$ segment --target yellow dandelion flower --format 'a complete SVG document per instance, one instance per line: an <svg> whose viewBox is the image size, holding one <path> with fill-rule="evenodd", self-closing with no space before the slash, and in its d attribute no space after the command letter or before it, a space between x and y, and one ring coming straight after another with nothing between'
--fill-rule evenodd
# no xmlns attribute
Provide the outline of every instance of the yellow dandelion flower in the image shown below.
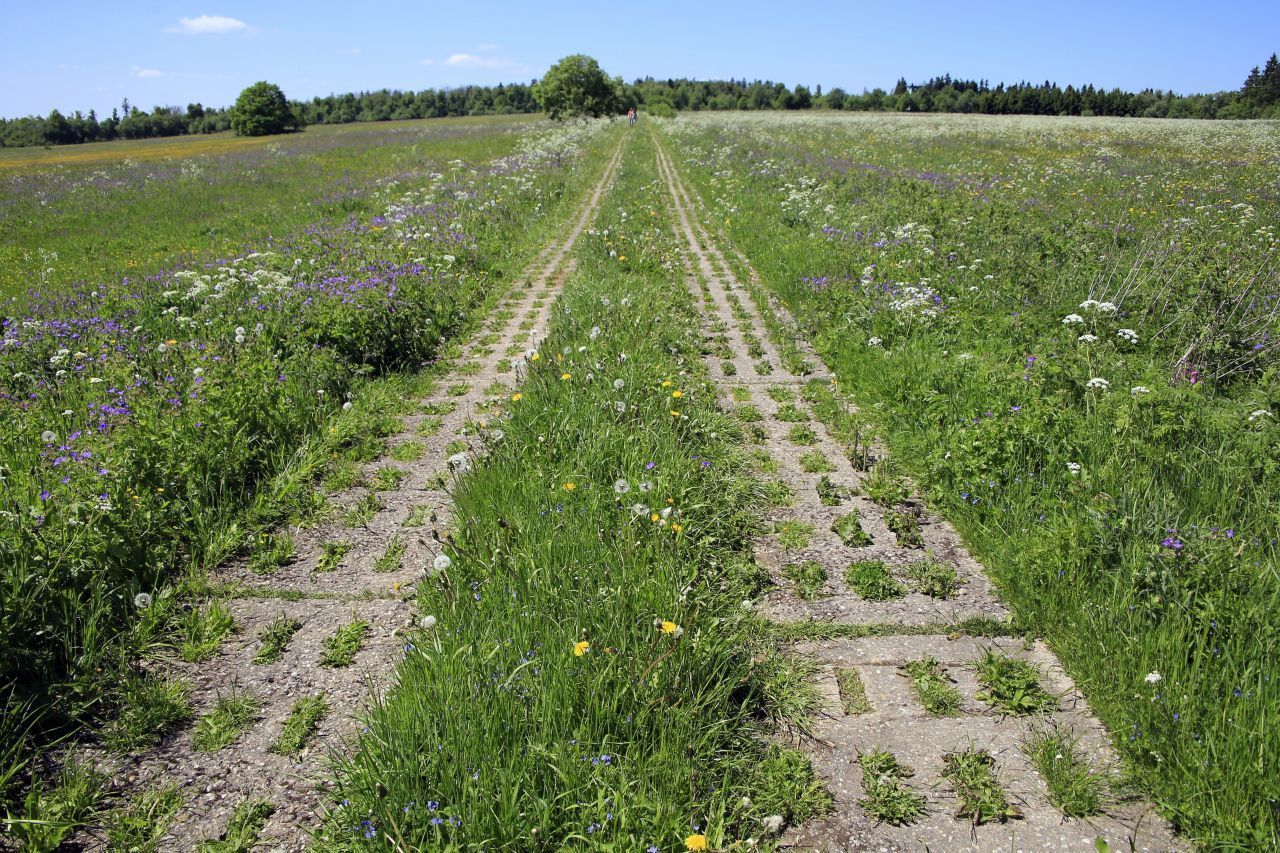
<svg viewBox="0 0 1280 853"><path fill-rule="evenodd" d="M651 521L654 522L659 522L660 520L660 515L654 512L651 516Z"/></svg>
<svg viewBox="0 0 1280 853"><path fill-rule="evenodd" d="M590 643L584 640L576 643L573 647L573 654L578 657L584 656L590 649Z"/></svg>
<svg viewBox="0 0 1280 853"><path fill-rule="evenodd" d="M680 399L683 395L682 391L678 390L671 393L672 399Z"/></svg>
<svg viewBox="0 0 1280 853"><path fill-rule="evenodd" d="M679 532L684 528L678 523L672 523L671 528L674 532Z"/></svg>
<svg viewBox="0 0 1280 853"><path fill-rule="evenodd" d="M670 415L674 417L678 417L680 416L680 412L675 410L671 410Z"/></svg>
<svg viewBox="0 0 1280 853"><path fill-rule="evenodd" d="M660 630L665 634L671 634L675 633L678 627L676 623L668 620L663 620L660 625Z"/></svg>
<svg viewBox="0 0 1280 853"><path fill-rule="evenodd" d="M562 487L566 491L571 492L576 488L576 484L573 482L565 482Z"/></svg>
<svg viewBox="0 0 1280 853"><path fill-rule="evenodd" d="M666 380L662 382L661 387L665 388L669 387L673 384L670 380Z"/></svg>
<svg viewBox="0 0 1280 853"><path fill-rule="evenodd" d="M540 358L540 353L534 352L530 357L530 361L538 361Z"/></svg>
<svg viewBox="0 0 1280 853"><path fill-rule="evenodd" d="M176 339L169 339L165 341L168 346L175 346L177 343Z"/></svg>
<svg viewBox="0 0 1280 853"><path fill-rule="evenodd" d="M620 255L618 258L619 261L624 261L627 259L626 255Z"/></svg>
<svg viewBox="0 0 1280 853"><path fill-rule="evenodd" d="M514 402L519 402L522 398L523 395L520 393L516 393L511 396L511 400Z"/></svg>
<svg viewBox="0 0 1280 853"><path fill-rule="evenodd" d="M561 377L562 381L566 381L572 378L572 373L564 372Z"/></svg>
<svg viewBox="0 0 1280 853"><path fill-rule="evenodd" d="M706 836L702 834L692 834L685 839L685 843L687 851L704 851L708 850L708 842Z"/></svg>

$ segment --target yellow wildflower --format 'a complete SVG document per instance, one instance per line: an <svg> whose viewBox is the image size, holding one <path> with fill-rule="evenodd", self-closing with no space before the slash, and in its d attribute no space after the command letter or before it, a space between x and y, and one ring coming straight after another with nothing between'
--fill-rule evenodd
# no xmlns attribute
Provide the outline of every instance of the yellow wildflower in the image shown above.
<svg viewBox="0 0 1280 853"><path fill-rule="evenodd" d="M676 390L671 395L673 399L680 399L683 395L682 391Z"/></svg>
<svg viewBox="0 0 1280 853"><path fill-rule="evenodd" d="M619 261L623 261L627 260L626 255L620 255L618 258Z"/></svg>
<svg viewBox="0 0 1280 853"><path fill-rule="evenodd" d="M671 528L674 532L679 532L684 528L678 523L672 523Z"/></svg>
<svg viewBox="0 0 1280 853"><path fill-rule="evenodd" d="M586 654L590 648L590 643L584 640L576 643L573 647L573 651L574 655L580 657Z"/></svg>
<svg viewBox="0 0 1280 853"><path fill-rule="evenodd" d="M511 396L511 400L514 402L519 402L522 398L523 395L520 393L516 393Z"/></svg>
<svg viewBox="0 0 1280 853"><path fill-rule="evenodd" d="M573 482L565 482L562 487L565 491L571 492L576 488L576 484Z"/></svg>
<svg viewBox="0 0 1280 853"><path fill-rule="evenodd" d="M685 839L685 843L687 851L704 851L708 850L708 844L706 836L702 834L692 834Z"/></svg>
<svg viewBox="0 0 1280 853"><path fill-rule="evenodd" d="M671 634L675 633L678 627L673 621L665 620L660 623L660 630L665 634Z"/></svg>
<svg viewBox="0 0 1280 853"><path fill-rule="evenodd" d="M654 512L651 516L651 520L652 522L656 522L660 521L660 515Z"/></svg>
<svg viewBox="0 0 1280 853"><path fill-rule="evenodd" d="M572 373L564 372L561 377L562 381L566 381L571 379Z"/></svg>
<svg viewBox="0 0 1280 853"><path fill-rule="evenodd" d="M536 361L540 359L540 355L538 352L534 352L530 357L530 361Z"/></svg>
<svg viewBox="0 0 1280 853"><path fill-rule="evenodd" d="M665 388L669 387L673 384L670 380L666 380L662 382L662 387Z"/></svg>
<svg viewBox="0 0 1280 853"><path fill-rule="evenodd" d="M680 412L675 410L671 410L670 415L674 417L680 417Z"/></svg>

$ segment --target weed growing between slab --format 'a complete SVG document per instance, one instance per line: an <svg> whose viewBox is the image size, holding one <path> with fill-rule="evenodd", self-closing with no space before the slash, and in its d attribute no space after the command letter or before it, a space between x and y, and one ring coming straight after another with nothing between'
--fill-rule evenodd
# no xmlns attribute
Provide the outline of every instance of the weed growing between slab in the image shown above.
<svg viewBox="0 0 1280 853"><path fill-rule="evenodd" d="M912 686L925 710L933 716L955 716L959 714L962 701L961 695L952 685L952 681L940 664L931 656L919 660L911 661L902 667L902 671L910 680Z"/></svg>
<svg viewBox="0 0 1280 853"><path fill-rule="evenodd" d="M1103 776L1093 771L1089 764L1080 754L1077 740L1068 732L1055 729L1044 729L1033 734L1023 743L1023 749L1047 785L1050 802L1068 817L1088 817L1101 813L1107 794L1107 783Z"/></svg>
<svg viewBox="0 0 1280 853"><path fill-rule="evenodd" d="M913 775L914 771L900 763L891 752L877 750L865 753L858 758L863 774L863 784L866 795L859 803L871 819L895 825L909 824L925 811L925 798L903 781Z"/></svg>

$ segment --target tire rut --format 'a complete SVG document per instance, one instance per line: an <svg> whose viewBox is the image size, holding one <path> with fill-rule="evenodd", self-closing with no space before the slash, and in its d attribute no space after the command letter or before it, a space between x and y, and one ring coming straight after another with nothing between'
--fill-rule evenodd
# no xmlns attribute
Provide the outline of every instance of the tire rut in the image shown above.
<svg viewBox="0 0 1280 853"><path fill-rule="evenodd" d="M211 753L195 750L192 725L168 737L155 750L123 758L102 753L92 756L119 790L130 792L175 783L185 799L160 849L189 850L224 831L234 807L246 799L265 798L275 807L257 843L277 851L306 850L323 803L329 755L339 751L360 726L357 715L371 697L388 689L404 646L403 631L414 622L414 584L430 569L452 517L450 489L456 454L478 455L495 436L483 427L492 399L503 399L520 379L525 351L534 348L545 332L553 301L576 264L568 255L595 216L622 160L622 144L613 150L600 179L567 233L543 248L494 307L500 316L473 332L463 354L420 403L429 411L404 417L401 431L387 439L387 455L363 467L363 484L331 499L339 515L373 496L378 509L363 523L352 527L337 521L292 530L296 556L267 578L252 573L246 559L237 559L214 571L211 580L232 590L228 602L237 630L213 659L201 664L165 663L165 669L192 682L191 705L197 719L231 690L254 699L259 706L249 731L229 746ZM305 697L323 695L331 708L307 747L296 757L271 752L294 703ZM349 666L322 666L325 640L341 625L357 620L368 623L363 642ZM300 622L278 662L255 665L260 632L278 618ZM332 570L318 571L328 543L343 542L346 550ZM395 461L395 447L413 441L426 449L416 462ZM80 850L106 849L101 832L85 831L74 841ZM383 469L398 470L391 488L375 490L370 478ZM398 569L377 564L390 546L402 550ZM430 422L434 434L423 439L421 430Z"/></svg>
<svg viewBox="0 0 1280 853"><path fill-rule="evenodd" d="M795 500L768 513L775 534L755 539L756 559L768 569L775 586L757 608L769 619L789 624L807 636L874 634L860 639L815 639L794 644L794 651L814 664L820 703L800 744L835 801L829 814L785 831L783 846L819 850L1090 850L1100 838L1114 849L1167 850L1184 847L1148 801L1118 797L1100 816L1068 820L1048 800L1046 784L1021 748L1028 734L1048 726L1073 731L1078 748L1094 770L1118 782L1118 763L1108 734L1049 648L1019 639L959 636L954 627L965 619L1003 620L1009 615L980 564L967 551L955 530L914 494L885 508L866 496L870 473L853 467L848 453L805 403L803 390L813 380L833 387L835 378L805 341L796 342L812 372L799 377L788 370L767 333L762 311L773 313L785 328L795 329L794 320L759 288L745 288L696 212L699 206L660 143L656 159L686 258L686 284L704 307L704 326L710 371L729 409L741 412ZM957 815L957 794L942 775L946 755L971 748L987 751L1004 794L1021 815L1017 819L980 823ZM1054 706L1041 717L1002 716L984 701L973 663L989 651L1033 665ZM874 820L863 807L867 792L858 758L876 749L889 751L915 771L906 783L925 800L924 814L908 825L894 826ZM901 667L924 658L934 659L959 697L954 717L928 714ZM955 571L956 591L946 598L926 596L911 579L913 570L924 559ZM846 578L846 569L853 564L876 564L881 587L861 587L861 577ZM751 284L759 282L743 256L737 256ZM849 694L860 684L865 700L841 692L842 683ZM809 583L802 587L797 567L807 568Z"/></svg>

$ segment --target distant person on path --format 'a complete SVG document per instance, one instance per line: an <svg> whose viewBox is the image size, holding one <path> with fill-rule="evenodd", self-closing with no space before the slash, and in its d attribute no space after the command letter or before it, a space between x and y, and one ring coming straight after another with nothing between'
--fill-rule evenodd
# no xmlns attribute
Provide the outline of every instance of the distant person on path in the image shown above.
<svg viewBox="0 0 1280 853"><path fill-rule="evenodd" d="M629 125L634 126L637 121L637 109L633 107L629 109L627 114Z"/></svg>

